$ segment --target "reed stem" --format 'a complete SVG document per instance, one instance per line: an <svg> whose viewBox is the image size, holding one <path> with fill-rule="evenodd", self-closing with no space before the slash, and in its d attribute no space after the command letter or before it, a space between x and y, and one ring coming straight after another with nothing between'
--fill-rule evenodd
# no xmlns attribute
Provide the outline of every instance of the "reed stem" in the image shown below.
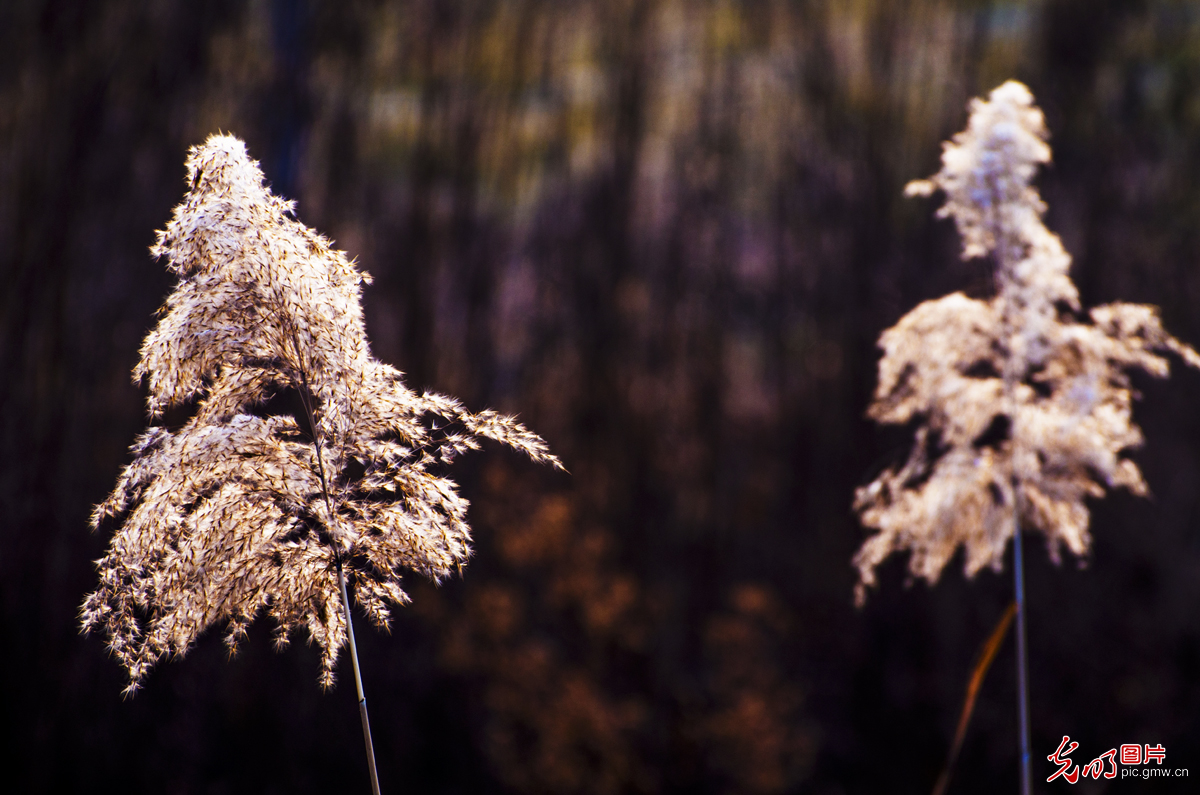
<svg viewBox="0 0 1200 795"><path fill-rule="evenodd" d="M1016 615L1018 686L1018 705L1021 761L1021 795L1031 795L1031 779L1030 756L1028 674L1026 639L1026 605L1024 585L1022 541L1020 524L1014 512L1014 596L1017 607Z"/></svg>
<svg viewBox="0 0 1200 795"><path fill-rule="evenodd" d="M368 761L369 772L373 795L381 795L379 786L374 752L353 627L351 610L342 563L341 553L334 538L334 557L346 622L361 719ZM300 396L314 442L323 497L330 520L336 520L331 501L323 461L322 441L313 410L314 400L307 378L302 348L294 326L291 330L291 339L295 348L301 384Z"/></svg>
<svg viewBox="0 0 1200 795"><path fill-rule="evenodd" d="M350 607L344 574L339 560L337 567L339 583L347 625L350 649L357 692L359 708L367 754L370 778L373 795L380 795L374 751L369 722L366 700L363 690Z"/></svg>

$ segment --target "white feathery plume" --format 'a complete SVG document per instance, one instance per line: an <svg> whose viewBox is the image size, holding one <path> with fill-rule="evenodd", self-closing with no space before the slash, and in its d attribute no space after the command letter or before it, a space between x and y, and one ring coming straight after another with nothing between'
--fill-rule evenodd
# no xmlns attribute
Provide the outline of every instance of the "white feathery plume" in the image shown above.
<svg viewBox="0 0 1200 795"><path fill-rule="evenodd" d="M1148 491L1138 468L1125 454L1143 441L1131 418L1132 398L1128 370L1137 367L1159 378L1169 374L1167 351L1200 368L1200 355L1164 331L1155 306L1115 303L1093 308L1083 320L1078 294L1068 275L1071 258L1041 220L1046 207L1031 182L1039 165L1051 160L1043 117L1026 86L1011 80L970 105L969 127L945 144L939 174L907 186L907 195L945 194L939 217L953 217L963 241L963 259L992 256L995 266L995 295L987 301L957 293L920 304L880 337L879 381L868 415L877 422L902 425L917 420L916 439L907 460L857 491L854 506L864 525L876 530L853 559L860 575L855 598L861 604L876 579L875 568L894 551L910 551L909 572L933 584L960 544L965 548L965 573L970 578L986 565L998 570L1017 521L1044 534L1055 561L1062 545L1081 557L1089 548L1087 497L1101 497L1108 488L1123 487L1140 496Z"/></svg>
<svg viewBox="0 0 1200 795"><path fill-rule="evenodd" d="M471 552L466 502L440 470L459 453L478 448L479 438L491 438L560 468L540 438L506 415L470 412L450 397L410 392L397 370L371 357L363 323L360 283L370 279L324 238L290 217L295 205L271 194L240 139L214 135L190 152L187 167L190 190L152 249L180 279L143 345L134 376L149 385L148 410L153 419L172 406L194 400L196 413L177 431L152 426L131 448L133 456L110 497L95 509L91 525L117 524L107 555L98 561L100 585L82 604L82 628L107 632L110 649L129 673L131 693L163 655L184 654L204 629L224 620L231 649L263 610L275 619L277 644L284 646L290 632L303 627L322 650L320 683L331 686L338 652L347 639L347 618L339 588L339 569L344 570L352 594L376 625L387 627L390 605L408 602L400 577L406 568L437 579L462 566ZM303 411L273 414L262 409L273 397L296 396Z"/></svg>

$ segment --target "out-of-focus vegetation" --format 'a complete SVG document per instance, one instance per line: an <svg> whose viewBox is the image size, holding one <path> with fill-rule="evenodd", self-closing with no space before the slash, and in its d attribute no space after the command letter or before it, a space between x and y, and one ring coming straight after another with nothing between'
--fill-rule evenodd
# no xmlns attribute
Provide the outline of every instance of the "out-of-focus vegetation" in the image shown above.
<svg viewBox="0 0 1200 795"><path fill-rule="evenodd" d="M1160 304L1167 329L1200 343L1200 188L1200 13L1194 3L1157 0L746 2L627 1L59 2L12 0L0 6L0 611L8 723L22 730L6 778L17 791L315 792L366 787L352 694L313 688L316 650L272 654L267 624L255 627L238 659L225 663L219 635L202 640L185 664L162 664L134 701L120 701L121 673L98 639L77 636L75 611L106 540L86 534L88 512L107 492L143 419L144 392L127 382L140 342L171 282L146 251L183 191L183 153L217 129L239 134L303 222L329 234L377 278L364 299L376 356L408 372L408 382L515 413L543 435L573 474L547 474L500 452L463 462L478 550L464 577L437 588L417 581L391 636L360 633L384 791L641 792L928 792L946 752L974 655L1011 596L1007 577L984 574L968 588L958 574L903 590L904 560L882 567L880 596L855 612L850 558L865 536L848 507L854 490L906 452L907 434L883 432L866 422L880 333L918 301L959 289L986 294L988 266L958 261L954 229L900 194L904 182L936 171L940 142L963 125L966 101L1011 77L1028 83L1046 112L1057 162L1039 181L1087 306L1119 299ZM1088 571L1054 570L1039 549L1029 564L1035 767L1069 733L1089 758L1121 742L1162 742L1179 767L1200 738L1200 425L1194 417L1200 377L1182 373L1168 385L1146 381L1136 415L1150 442L1137 456L1156 499L1145 504L1119 496L1094 508L1095 548ZM952 788L1010 792L1017 780L1011 654L1003 652L983 690Z"/></svg>

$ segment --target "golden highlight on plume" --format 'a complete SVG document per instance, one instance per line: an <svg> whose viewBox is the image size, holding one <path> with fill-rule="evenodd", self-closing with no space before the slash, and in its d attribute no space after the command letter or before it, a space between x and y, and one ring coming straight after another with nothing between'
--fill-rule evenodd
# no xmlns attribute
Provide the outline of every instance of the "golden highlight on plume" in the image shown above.
<svg viewBox="0 0 1200 795"><path fill-rule="evenodd" d="M292 218L293 204L271 194L240 139L214 135L190 152L187 167L189 192L152 250L180 279L142 347L134 378L149 385L148 412L157 421L169 407L194 403L194 414L176 431L156 425L139 437L113 492L92 514L92 527L117 525L107 553L98 563L101 583L81 607L82 628L107 632L110 650L129 672L131 693L163 655L185 653L203 630L224 620L231 650L259 612L275 618L277 645L284 646L291 631L304 628L322 650L321 684L329 687L347 631L336 568L342 566L355 599L376 625L387 627L390 605L407 602L400 575L405 568L438 579L464 564L471 552L465 501L441 470L459 453L476 449L482 437L501 442L539 461L562 467L540 438L506 415L469 412L453 398L408 390L397 370L372 358L364 329L360 284L370 279L324 238Z"/></svg>
<svg viewBox="0 0 1200 795"><path fill-rule="evenodd" d="M1030 180L1051 155L1043 116L1025 85L1010 81L970 104L969 127L944 145L941 170L934 177L908 185L908 195L945 194L939 217L953 217L963 242L963 258L993 257L995 293L990 300L971 299L960 292L920 304L880 337L879 379L869 416L881 424L919 423L908 459L857 490L854 506L865 526L876 530L853 559L861 575L855 598L861 605L878 565L893 552L910 551L910 573L933 584L960 544L965 548L965 573L970 578L986 565L998 570L1016 521L1045 535L1055 561L1063 545L1079 556L1089 549L1087 497L1102 497L1108 488L1123 487L1141 496L1147 490L1139 469L1125 454L1143 441L1131 417L1132 397L1128 371L1137 367L1158 378L1169 375L1167 351L1200 368L1200 355L1164 331L1155 306L1115 303L1094 308L1083 318L1077 290L1068 275L1071 258L1041 220L1046 207Z"/></svg>

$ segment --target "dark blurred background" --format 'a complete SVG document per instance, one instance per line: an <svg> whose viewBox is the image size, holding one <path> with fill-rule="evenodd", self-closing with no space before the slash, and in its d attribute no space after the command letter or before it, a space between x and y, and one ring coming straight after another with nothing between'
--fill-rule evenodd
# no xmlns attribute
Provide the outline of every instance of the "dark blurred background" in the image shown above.
<svg viewBox="0 0 1200 795"><path fill-rule="evenodd" d="M545 437L572 473L557 475L492 446L457 467L478 545L464 576L436 587L415 577L389 636L361 624L358 638L385 793L929 793L944 762L976 653L1011 599L1011 570L964 581L959 557L935 588L905 584L905 559L891 560L864 610L853 609L851 556L866 535L849 509L854 489L907 449L908 435L866 422L880 332L922 299L988 286L987 264L960 262L953 226L933 218L935 202L902 198L904 182L936 171L941 141L965 125L965 102L1011 77L1028 82L1049 120L1056 162L1039 179L1086 304L1123 300L1159 304L1169 331L1200 344L1200 4L1170 0L1005 2L932 0L387 0L210 2L5 0L0 7L0 672L5 741L0 786L6 792L237 793L368 792L348 659L333 692L317 688L317 651L302 644L276 655L265 619L232 661L215 631L181 660L163 661L132 701L102 638L78 635L77 611L108 539L88 533L89 510L108 494L144 421L144 393L128 376L171 280L146 251L184 192L185 151L216 130L243 136L276 192L298 200L298 218L334 239L377 279L364 301L375 354L408 373L408 383L516 414ZM1079 763L1121 743L1163 743L1169 767L1200 768L1200 374L1178 370L1168 383L1138 377L1149 501L1118 494L1094 503L1092 556L1054 568L1035 539L1028 562L1034 775L1039 790L1101 792L1101 783L1044 784L1062 734L1080 742ZM988 675L949 793L1013 793L1018 782L1012 638ZM1114 793L1187 789L1125 779L1104 783Z"/></svg>

